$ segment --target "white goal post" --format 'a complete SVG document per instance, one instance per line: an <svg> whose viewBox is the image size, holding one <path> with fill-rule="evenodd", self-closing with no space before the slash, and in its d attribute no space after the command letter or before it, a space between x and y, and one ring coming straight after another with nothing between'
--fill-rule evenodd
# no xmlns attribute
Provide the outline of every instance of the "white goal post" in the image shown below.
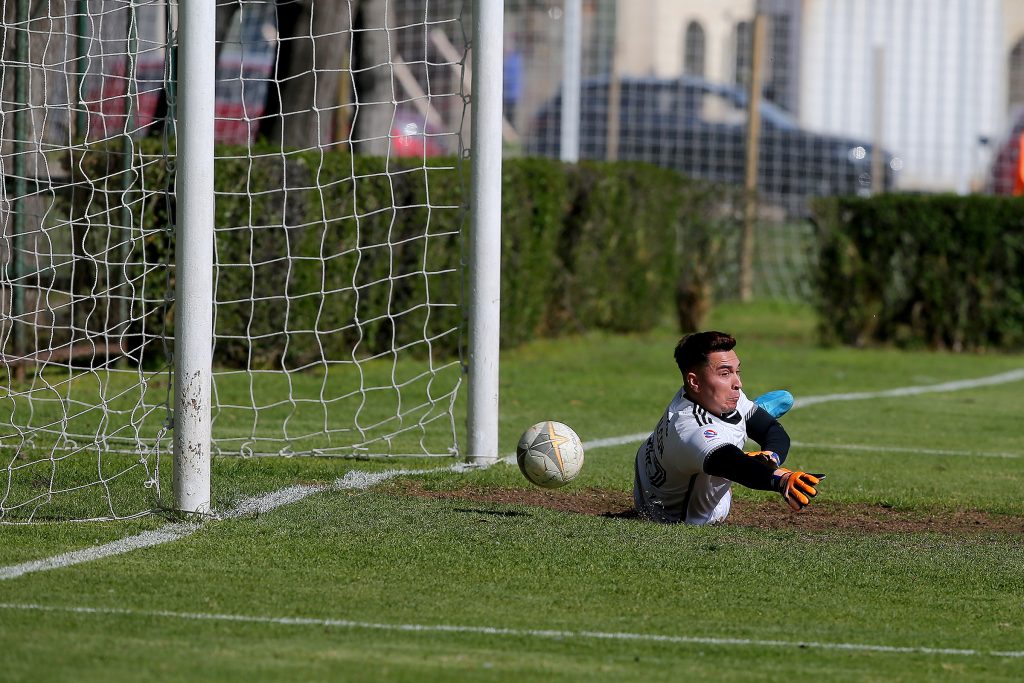
<svg viewBox="0 0 1024 683"><path fill-rule="evenodd" d="M188 324L175 324L173 443L173 492L175 508L184 512L205 513L211 511L211 410L213 358L214 247L215 239L214 131L216 98L215 69L210 67L216 63L216 8L214 3L185 2L180 8L179 84L180 114L177 128L178 146L178 172L175 190L178 222L175 252L177 280L175 290L176 315Z"/></svg>
<svg viewBox="0 0 1024 683"><path fill-rule="evenodd" d="M0 173L0 523L128 518L163 509L205 514L218 506L218 456L459 457L483 464L497 459L503 3L484 0L237 0L202 3L171 0L20 0L3 4L0 64Z"/></svg>
<svg viewBox="0 0 1024 683"><path fill-rule="evenodd" d="M468 421L470 458L481 464L494 462L498 455L498 368L500 293L502 123L502 86L503 2L473 1L474 30L472 184L471 200L472 234L469 368L470 374Z"/></svg>

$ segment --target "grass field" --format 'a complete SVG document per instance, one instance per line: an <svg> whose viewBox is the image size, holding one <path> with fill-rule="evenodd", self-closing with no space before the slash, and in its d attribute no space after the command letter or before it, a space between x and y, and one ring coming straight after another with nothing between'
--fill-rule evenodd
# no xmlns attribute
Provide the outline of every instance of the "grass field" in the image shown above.
<svg viewBox="0 0 1024 683"><path fill-rule="evenodd" d="M457 473L450 460L216 459L214 496L224 509L253 496L297 484L318 487L313 494L274 510L207 523L171 542L89 562L0 580L0 680L278 680L491 681L830 680L1024 680L1024 380L943 392L799 405L783 421L797 445L786 463L829 474L813 506L794 517L775 495L738 489L735 521L704 529L647 524L620 513L632 484L633 443L590 448L581 478L562 491L544 492L529 486L512 464ZM574 426L586 443L649 431L678 386L671 329L635 336L596 335L534 343L502 356L501 444L510 453L521 430L540 419L558 419ZM783 386L800 398L916 387L987 377L1024 368L1024 355L977 355L817 348L812 315L801 306L720 307L708 324L737 334L748 396ZM161 517L121 522L0 527L0 576L4 568L88 548L167 524ZM381 474L399 467L430 472L388 477L368 488L341 488L332 484L352 469Z"/></svg>

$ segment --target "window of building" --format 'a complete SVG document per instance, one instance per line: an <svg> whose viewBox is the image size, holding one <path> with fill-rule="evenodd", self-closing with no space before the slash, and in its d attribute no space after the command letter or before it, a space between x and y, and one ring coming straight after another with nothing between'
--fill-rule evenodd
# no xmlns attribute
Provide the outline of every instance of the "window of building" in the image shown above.
<svg viewBox="0 0 1024 683"><path fill-rule="evenodd" d="M734 44L735 66L734 79L735 85L745 89L749 87L752 69L753 22L747 21L741 21L736 24L734 35Z"/></svg>
<svg viewBox="0 0 1024 683"><path fill-rule="evenodd" d="M683 73L701 77L705 76L705 67L706 41L704 29L698 21L691 21L686 28L684 40L683 59Z"/></svg>

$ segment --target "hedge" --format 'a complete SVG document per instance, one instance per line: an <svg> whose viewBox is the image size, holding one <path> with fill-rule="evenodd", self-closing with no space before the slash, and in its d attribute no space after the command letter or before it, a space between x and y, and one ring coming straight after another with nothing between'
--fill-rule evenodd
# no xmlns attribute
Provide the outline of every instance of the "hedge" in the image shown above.
<svg viewBox="0 0 1024 683"><path fill-rule="evenodd" d="M886 343L954 350L1017 349L1024 346L1024 199L980 196L934 196L886 195L872 198L835 198L817 201L814 209L820 247L816 286L822 340L859 346Z"/></svg>
<svg viewBox="0 0 1024 683"><path fill-rule="evenodd" d="M465 247L459 234L469 182L468 165L445 159L401 161L353 156L343 152L265 153L219 147L216 165L216 362L235 367L303 367L324 358L369 357L408 347L411 353L427 353L422 338L430 338L433 354L451 355L459 351L462 308L449 305L462 299L461 263ZM700 281L711 263L709 248L729 221L721 190L666 169L640 164L585 163L571 166L549 159L511 159L504 162L503 187L501 344L508 349L532 338L600 329L643 332L667 318L679 291L709 297ZM173 167L154 149L143 151L148 163L135 165L134 220L150 229L140 238L149 263L173 262L172 214ZM120 183L118 152L92 147L75 164L87 176ZM142 277L150 300L159 302L174 278L159 268ZM152 304L146 313L148 330L173 325L173 312ZM699 317L708 302L682 298L686 315ZM71 206L72 223L81 223L90 209ZM92 230L93 242L107 238Z"/></svg>

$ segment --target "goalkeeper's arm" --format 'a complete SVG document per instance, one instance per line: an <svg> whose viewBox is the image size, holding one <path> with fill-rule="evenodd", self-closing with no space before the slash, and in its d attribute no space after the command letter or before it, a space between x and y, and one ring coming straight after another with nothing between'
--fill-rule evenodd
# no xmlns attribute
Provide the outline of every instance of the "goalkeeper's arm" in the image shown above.
<svg viewBox="0 0 1024 683"><path fill-rule="evenodd" d="M777 467L768 459L751 457L735 446L731 445L723 445L707 455L704 461L704 470L706 474L726 478L752 489L778 491L794 511L807 505L817 492L815 487L825 475L795 472L785 468Z"/></svg>
<svg viewBox="0 0 1024 683"><path fill-rule="evenodd" d="M746 422L746 430L748 437L757 443L763 451L774 453L776 457L772 459L780 466L786 459L791 443L790 437L778 420L758 405Z"/></svg>
<svg viewBox="0 0 1024 683"><path fill-rule="evenodd" d="M752 489L763 490L774 490L773 482L774 474L778 468L765 459L749 456L736 446L729 444L717 448L706 456L704 462L704 470L706 474L725 478Z"/></svg>

